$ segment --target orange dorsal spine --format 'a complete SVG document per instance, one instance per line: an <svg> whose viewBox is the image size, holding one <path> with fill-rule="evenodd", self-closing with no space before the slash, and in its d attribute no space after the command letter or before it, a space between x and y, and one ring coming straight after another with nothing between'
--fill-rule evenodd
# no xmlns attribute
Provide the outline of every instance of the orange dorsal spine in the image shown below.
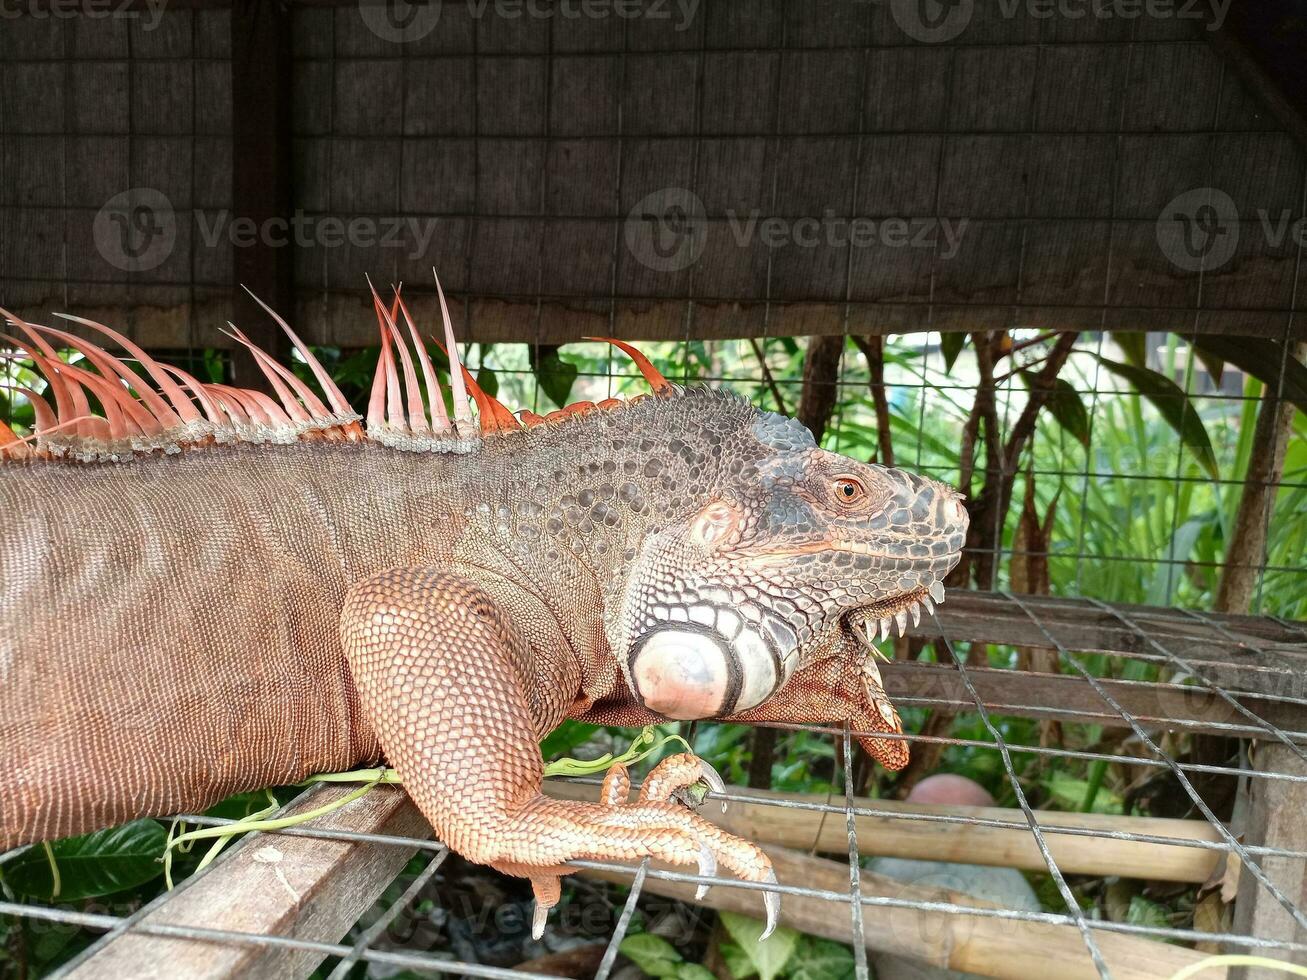
<svg viewBox="0 0 1307 980"><path fill-rule="evenodd" d="M578 400L544 416L526 409L516 414L481 387L458 357L447 299L436 279L445 342L434 341L449 357L453 414L447 412L442 387L421 335L398 286L388 307L369 284L380 332L380 352L368 405L366 433L345 397L310 349L280 316L251 294L285 332L324 393L322 398L288 367L277 362L232 324L224 333L250 351L276 397L257 390L200 381L184 371L153 358L124 335L94 321L71 315L63 318L101 333L128 353L124 357L66 331L30 323L0 308L0 313L25 339L0 333L1 358L29 362L46 379L45 395L21 386L8 386L34 405L35 433L22 437L7 424L0 424L0 458L65 455L81 461L120 460L135 454L241 441L350 440L371 439L405 451L469 452L477 444L470 405L475 402L481 435L505 433L614 409L626 403L619 399ZM622 340L588 338L605 340L629 355L657 395L676 390L640 351ZM53 339L83 360L66 361L45 337Z"/></svg>

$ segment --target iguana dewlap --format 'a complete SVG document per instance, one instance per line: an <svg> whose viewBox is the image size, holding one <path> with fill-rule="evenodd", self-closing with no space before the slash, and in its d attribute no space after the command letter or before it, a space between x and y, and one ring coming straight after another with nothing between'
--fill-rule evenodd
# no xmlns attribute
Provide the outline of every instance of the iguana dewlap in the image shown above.
<svg viewBox="0 0 1307 980"><path fill-rule="evenodd" d="M671 797L706 773L691 755L662 763L631 802L626 771L615 765L595 805L543 797L539 740L565 718L631 726L669 718L849 723L869 752L890 768L907 761L899 720L884 694L865 633L918 614L957 560L968 521L957 494L937 482L819 450L804 427L726 394L671 386L626 345L656 389L653 396L516 418L455 369L452 419L418 333L398 297L390 309L377 302L384 346L365 426L293 333L324 395L261 355L277 397L206 383L164 366L97 324L134 359L121 361L90 342L12 318L5 345L48 379L44 395L26 391L37 411L38 435L22 441L0 424L0 850L134 819L202 809L233 793L388 759L439 836L465 857L532 880L542 912L557 901L565 861L657 858L710 870L719 862L748 881L774 881L767 857L753 844L727 835ZM83 355L74 366L55 354L72 346Z"/></svg>

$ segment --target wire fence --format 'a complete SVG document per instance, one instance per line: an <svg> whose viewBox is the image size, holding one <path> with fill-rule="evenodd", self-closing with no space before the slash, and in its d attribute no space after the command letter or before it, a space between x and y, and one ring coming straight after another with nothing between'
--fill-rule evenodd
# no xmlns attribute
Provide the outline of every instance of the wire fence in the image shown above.
<svg viewBox="0 0 1307 980"><path fill-rule="evenodd" d="M900 35L872 37L887 5L860 4L844 39L811 40L811 23L782 19L748 56L770 87L749 119L736 124L714 109L714 72L742 54L717 21L682 43L631 48L638 32L625 27L589 52L559 47L558 34L521 52L495 42L496 24L473 25L468 46L436 34L423 55L361 34L357 9L296 9L294 62L303 95L293 114L298 204L310 218L414 216L439 220L444 231L419 266L423 282L433 261L451 285L460 329L482 336L488 301L526 302L516 344L469 345L468 364L492 372L511 407L550 408L537 361L549 337L550 300L589 301L610 326L653 297L679 303L670 340L647 348L670 378L732 387L760 406L792 410L801 402L803 343L787 344L796 300L831 302L847 336L869 317L901 315L923 331L891 339L882 383L847 344L835 381L837 407L825 444L866 459L875 416L866 401L878 387L891 405L900 465L945 480L957 479L960 460L931 441L958 436L977 382L968 351L950 368L939 329L950 317L982 315L1023 343L1037 301L1086 328L1062 376L1087 414L1084 443L1041 421L1032 464L1017 481L1034 481L1041 508L1062 493L1059 532L1042 548L1000 534L991 555L1005 569L1015 558L1048 560L1058 592L1084 597L1135 644L1127 650L1079 646L1047 606L998 582L1011 622L1025 617L1073 687L1055 706L1036 697L1028 675L971 656L989 640L943 610L926 621L942 661L901 677L891 692L900 707L974 711L987 739L907 732L913 748L950 747L993 756L1018 805L1012 818L945 815L855 803L849 732L825 725L775 726L828 739L842 754L843 803L793 802L731 790L731 802L824 813L848 827L848 890L816 889L782 881L779 892L845 906L859 975L866 975L866 918L898 908L1072 927L1100 975L1110 975L1098 940L1106 933L1304 955L1307 943L1243 934L1104 921L1081 907L1048 839L1097 836L1216 852L1247 868L1247 885L1307 929L1303 911L1263 868L1267 859L1307 861L1304 850L1239 839L1204 799L1194 779L1208 775L1302 788L1307 775L1181 759L1164 734L1215 733L1277 745L1307 762L1307 628L1304 624L1307 567L1284 538L1259 558L1256 606L1279 631L1272 641L1206 612L1184 611L1163 624L1121 604L1110 579L1129 577L1156 607L1210 601L1213 579L1226 563L1219 549L1200 556L1184 529L1191 520L1213 528L1246 481L1240 442L1263 395L1230 365L1218 381L1199 350L1211 316L1259 309L1258 332L1281 345L1280 369L1265 378L1271 398L1288 397L1303 250L1244 243L1276 269L1277 291L1262 298L1230 288L1239 265L1182 275L1152 253L1157 202L1198 182L1237 193L1244 211L1281 202L1301 217L1307 185L1289 162L1264 180L1219 172L1218 161L1262 159L1254 150L1285 141L1239 107L1252 101L1200 40L1145 24L1113 38L1050 37L1039 24L1027 95L1017 94L1001 127L968 116L965 52L933 50L945 85L924 122L880 118L896 100L874 98L873 73L922 49ZM232 207L229 12L170 10L158 35L102 24L109 41L51 22L58 41L8 53L0 120L7 188L0 193L7 240L40 244L6 256L4 302L122 303L133 337L158 327L135 322L144 301L181 312L168 345L200 359L229 311L230 242L206 246L184 228ZM832 264L834 288L816 296L796 251L768 249L736 294L722 291L733 264L712 253L669 285L643 271L622 241L633 200L674 180L707 201L706 219L721 225L731 147L781 159L826 136L839 139L839 214L936 218L958 208L1018 244L1013 267L995 304L960 298L936 249L903 305L852 249ZM856 829L859 816L1029 833L1064 909L1039 913L861 894L860 858L876 846ZM361 963L471 976L522 977L524 973L441 958L449 953L397 947L391 926L437 894L449 851L431 840L300 827L278 833L416 849L427 862L344 943L146 922L151 905L124 916L0 901L0 914L95 930L305 950L334 960L333 978ZM1168 775L1214 835L1210 841L1058 825L1056 814L1031 808L1022 760L1098 763ZM1106 173L1094 201L1048 196L1021 172L1021 191L957 205L958 159L984 145L1032 165L1070 140ZM157 275L113 269L87 229L113 195L143 185L168 193L184 231ZM401 254L313 248L296 255L297 282L334 314L316 337L348 351L368 341L370 327L344 326L332 302L359 287L363 269L399 280L415 273ZM1123 82L1162 53L1195 67L1196 110L1162 134ZM849 59L859 93L828 134L807 133L793 83L811 60ZM1142 755L1015 743L1004 724L1016 717L1078 720L1128 730ZM1164 321L1183 335L1148 334L1148 364L1175 386L1145 402L1103 364L1122 357L1111 333L1142 309L1144 324ZM756 892L759 886L650 868L579 862L581 868L628 874L631 885L595 976L609 977L651 881L703 882ZM675 59L687 97L674 131L648 132L631 100L655 55ZM1051 113L1038 92L1096 59L1112 65L1112 97L1084 123ZM1154 433L1199 417L1211 435L1217 473L1206 472L1180 437L1141 443L1134 454L1113 455L1111 441L1135 407ZM748 203L790 221L812 215L813 188L775 162L760 168ZM538 76L534 130L502 133L483 103L516 65ZM876 149L895 139L922 149L897 169L924 175L918 204L872 202ZM579 346L574 395L592 398L638 390L641 380L604 349ZM567 90L594 69L620 102L588 133L568 120ZM1028 394L1018 365L1037 367L1032 348L995 385L1000 440L1006 440ZM739 314L760 342L699 339L721 325L713 304L745 295L755 304ZM1157 526L1140 535L1094 531L1104 512L1128 525L1130 500L1156 507ZM464 100L435 122L424 77L445 72ZM562 234L593 276L562 278L547 231ZM126 91L90 113L72 94L105 77ZM555 152L580 136L607 144L587 165ZM1278 486L1282 499L1303 500L1307 470L1294 463ZM539 165L517 178L495 171L497 148ZM1183 620L1223 653L1211 656L1174 639ZM1047 256L1084 235L1100 252L1053 262ZM1165 671L1166 681L1117 681L1127 662ZM972 37L968 44L993 59L1019 55L1015 46ZM1184 286L1158 300L1131 280ZM504 252L512 235L486 235L495 226L519 232L524 252ZM170 92L169 113L155 113L148 91ZM97 147L109 164L85 168L81 157ZM1174 171L1174 181L1153 188L1154 171ZM442 165L436 179L418 163Z"/></svg>
<svg viewBox="0 0 1307 980"><path fill-rule="evenodd" d="M850 731L833 726L787 725L782 728L826 737L842 749L842 790L826 801L784 799L734 788L709 796L736 804L818 814L843 821L847 838L848 889L841 891L782 880L778 886L758 885L726 877L592 861L573 862L578 869L622 874L629 889L594 977L609 977L651 881L684 882L755 891L771 888L784 896L806 897L845 906L858 976L867 976L867 916L892 916L895 909L1071 927L1078 932L1095 971L1104 978L1113 974L1101 946L1109 933L1183 943L1214 943L1291 959L1307 954L1307 942L1239 932L1107 920L1080 903L1049 842L1065 838L1100 838L1217 853L1244 870L1239 902L1255 900L1258 892L1283 909L1300 928L1307 929L1305 911L1284 889L1284 862L1307 863L1307 851L1243 839L1215 814L1191 780L1198 772L1302 786L1307 775L1258 768L1188 764L1166 748L1168 725L1141 721L1059 636L1067 627L1036 600L1007 593L1001 596L1041 633L1044 647L1057 651L1060 665L1147 750L1143 757L1011 744L1002 731L1014 704L1034 710L1042 705L1022 702L1031 674L1006 670L1008 695L1001 701L983 696L966 652L973 638L955 633L943 608L921 624L940 638L951 659L935 668L956 677L989 736L987 741L906 733L899 737L914 745L942 744L995 754L1017 802L1013 815L933 812L854 798ZM123 916L30 903L0 902L0 914L109 933L110 938L128 934L301 950L328 960L332 978L342 978L359 962L428 973L494 977L546 976L453 959L448 948L419 948L395 925L398 919L421 920L442 900L438 877L449 853L441 843L420 837L316 828L311 824L270 833L415 850L420 856L396 884L400 892L374 909L340 943L190 924L164 924L149 915L170 897ZM877 853L877 841L857 832L860 818L1028 833L1065 907L1059 911L1039 911L881 894L860 887L864 858ZM1196 663L1171 649L1178 645L1167 629L1142 626L1133 608L1092 602L1079 605L1114 619L1123 636L1114 646L1146 649L1183 671L1190 685L1220 701L1258 740L1282 745L1294 756L1307 762L1307 732L1288 730L1246 705L1250 692L1274 689L1273 678L1307 667L1307 644L1297 624L1289 624L1262 642L1249 642L1249 631L1207 614L1174 613L1174 622L1189 621L1192 644L1210 643L1218 648L1212 659ZM1210 832L1209 836L1086 827L1055 812L1034 810L1025 792L1024 769L1013 760L1020 754L1073 758L1168 771ZM1235 662L1261 670L1256 683L1233 689L1212 679L1226 664ZM1283 708L1302 699L1271 693L1260 704ZM192 814L185 821L202 826L221 826L232 821ZM175 895L204 881L203 872L181 883ZM1275 878L1265 869L1268 859L1280 862ZM1192 714L1205 725L1202 710L1196 706ZM1244 620L1265 630L1266 620ZM329 892L312 901L332 901Z"/></svg>

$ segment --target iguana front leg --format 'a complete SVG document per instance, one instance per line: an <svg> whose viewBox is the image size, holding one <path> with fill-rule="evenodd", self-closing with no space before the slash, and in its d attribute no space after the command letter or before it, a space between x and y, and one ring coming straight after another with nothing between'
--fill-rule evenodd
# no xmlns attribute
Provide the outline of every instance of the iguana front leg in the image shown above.
<svg viewBox="0 0 1307 980"><path fill-rule="evenodd" d="M559 877L572 871L563 864L575 859L634 861L649 857L711 871L717 861L748 881L776 881L769 860L758 847L725 833L667 796L698 778L699 773L673 760L650 776L654 787L628 804L624 770L611 772L599 804L552 800L541 793L543 769L538 741L564 718L580 688L580 667L547 609L503 578L475 569L410 568L387 571L352 588L342 614L341 637L363 705L391 765L398 770L410 795L443 841L469 859L531 880L538 901L534 931L542 931L545 911L559 900ZM531 610L523 628L509 610ZM777 903L768 901L769 920Z"/></svg>

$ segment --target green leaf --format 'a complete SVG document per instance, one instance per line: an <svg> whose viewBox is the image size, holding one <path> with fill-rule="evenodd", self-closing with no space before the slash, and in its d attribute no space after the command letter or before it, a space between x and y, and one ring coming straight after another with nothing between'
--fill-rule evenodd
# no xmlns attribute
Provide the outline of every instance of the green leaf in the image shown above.
<svg viewBox="0 0 1307 980"><path fill-rule="evenodd" d="M1085 801L1090 798L1090 782L1078 779L1057 770L1052 770L1044 776L1041 782L1046 791L1053 797L1059 808L1071 811L1080 811ZM1122 802L1120 796L1101 786L1093 791L1092 812L1121 814Z"/></svg>
<svg viewBox="0 0 1307 980"><path fill-rule="evenodd" d="M716 980L711 971L701 965L697 964L683 962L679 966L675 975L676 980Z"/></svg>
<svg viewBox="0 0 1307 980"><path fill-rule="evenodd" d="M854 955L849 947L833 941L804 935L788 972L788 980L851 980L856 972Z"/></svg>
<svg viewBox="0 0 1307 980"><path fill-rule="evenodd" d="M1141 896L1136 895L1131 898L1127 916L1127 923L1154 928L1169 928L1171 924L1170 917L1166 908Z"/></svg>
<svg viewBox="0 0 1307 980"><path fill-rule="evenodd" d="M720 911L719 917L724 927L757 972L761 980L772 980L781 973L794 953L800 934L791 928L779 927L766 941L759 941L765 925L762 921L727 911Z"/></svg>
<svg viewBox="0 0 1307 980"><path fill-rule="evenodd" d="M1123 332L1112 333L1112 338L1121 349L1126 362L1140 368L1146 367L1146 334L1142 332Z"/></svg>
<svg viewBox="0 0 1307 980"><path fill-rule="evenodd" d="M1156 408L1163 418L1177 433L1186 447L1213 480L1219 480L1219 470L1205 426L1183 390L1170 379L1154 371L1099 356L1097 360L1110 371L1129 383Z"/></svg>
<svg viewBox="0 0 1307 980"><path fill-rule="evenodd" d="M1267 384L1272 394L1278 390L1282 368L1284 373L1283 396L1294 403L1301 410L1307 413L1307 367L1292 356L1286 357L1281 343L1258 338L1203 335L1194 340L1195 351L1224 360Z"/></svg>
<svg viewBox="0 0 1307 980"><path fill-rule="evenodd" d="M679 968L684 965L682 956L668 941L650 933L641 933L627 936L619 947L621 953L633 961L643 972L652 977L676 980Z"/></svg>
<svg viewBox="0 0 1307 980"><path fill-rule="evenodd" d="M43 847L34 847L5 864L2 869L5 882L15 893L47 901L73 901L112 894L134 887L152 879L162 873L161 859L167 836L162 826L154 820L141 819L113 828L53 842L51 847L61 880L59 894L54 896L52 872Z"/></svg>
<svg viewBox="0 0 1307 980"><path fill-rule="evenodd" d="M1202 365L1216 386L1220 386L1222 379L1225 363L1223 359L1200 345L1194 345L1194 355Z"/></svg>
<svg viewBox="0 0 1307 980"><path fill-rule="evenodd" d="M967 337L967 333L960 331L942 333L940 347L945 363L945 374L950 373L958 356L965 345Z"/></svg>
<svg viewBox="0 0 1307 980"><path fill-rule="evenodd" d="M724 962L734 980L744 980L757 974L757 969L751 960L736 943L725 941L720 941L718 948Z"/></svg>
<svg viewBox="0 0 1307 980"><path fill-rule="evenodd" d="M1053 380L1053 390L1049 395L1045 404L1052 415L1065 430L1085 447L1089 448L1090 436L1088 413L1077 391L1071 383L1059 377ZM1022 371L1022 377L1028 388L1032 388L1036 376L1034 372Z"/></svg>
<svg viewBox="0 0 1307 980"><path fill-rule="evenodd" d="M481 367L478 371L476 377L476 383L486 394L492 397L496 397L499 389L498 379L493 369L486 367Z"/></svg>
<svg viewBox="0 0 1307 980"><path fill-rule="evenodd" d="M541 389L559 407L565 406L568 402L572 388L578 376L579 370L576 365L562 359L557 346L546 345L533 349L533 369Z"/></svg>

